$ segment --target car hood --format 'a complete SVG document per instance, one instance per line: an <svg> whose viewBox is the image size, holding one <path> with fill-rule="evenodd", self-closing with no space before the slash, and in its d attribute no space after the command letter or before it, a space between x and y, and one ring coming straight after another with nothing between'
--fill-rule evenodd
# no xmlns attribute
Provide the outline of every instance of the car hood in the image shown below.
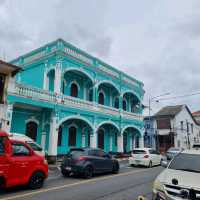
<svg viewBox="0 0 200 200"><path fill-rule="evenodd" d="M200 173L189 172L185 171L169 169L168 168L164 170L157 178L160 182L164 184L167 184L171 185L172 183L172 179L177 179L178 181L178 185L182 186L188 188L186 187L197 189L199 190L200 188Z"/></svg>

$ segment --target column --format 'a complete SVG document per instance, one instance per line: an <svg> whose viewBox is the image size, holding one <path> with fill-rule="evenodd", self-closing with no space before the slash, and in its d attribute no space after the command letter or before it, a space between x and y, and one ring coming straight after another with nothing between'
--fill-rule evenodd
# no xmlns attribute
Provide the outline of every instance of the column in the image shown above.
<svg viewBox="0 0 200 200"><path fill-rule="evenodd" d="M82 133L82 147L86 147L87 146L86 141L86 137L85 133Z"/></svg>
<svg viewBox="0 0 200 200"><path fill-rule="evenodd" d="M49 148L48 150L49 160L51 163L55 163L56 162L57 150L57 145L58 135L57 118L57 113L53 112L51 118L50 128L49 141Z"/></svg>
<svg viewBox="0 0 200 200"><path fill-rule="evenodd" d="M96 103L98 102L97 92L97 88L95 84L93 87L93 102Z"/></svg>
<svg viewBox="0 0 200 200"><path fill-rule="evenodd" d="M117 152L123 152L123 134L121 134L117 136L117 141L118 139L117 144L118 142L118 147Z"/></svg>
<svg viewBox="0 0 200 200"><path fill-rule="evenodd" d="M110 147L109 145L109 151L111 151L112 153L113 148L112 150L113 142L113 134L114 133L110 132L109 137L109 143Z"/></svg>
<svg viewBox="0 0 200 200"><path fill-rule="evenodd" d="M91 139L90 137L91 141L91 146L92 148L96 148L97 146L97 134L98 133L94 132L95 133L90 135Z"/></svg>
<svg viewBox="0 0 200 200"><path fill-rule="evenodd" d="M122 93L119 97L119 109L122 110L123 110L123 104L122 106L123 102L123 98Z"/></svg>
<svg viewBox="0 0 200 200"><path fill-rule="evenodd" d="M144 148L144 138L142 134L141 137L139 139L139 146L140 148Z"/></svg>
<svg viewBox="0 0 200 200"><path fill-rule="evenodd" d="M62 65L60 61L58 62L57 62L55 70L55 77L54 88L54 92L55 92L59 94L61 91L60 92L61 88L61 73L62 69L61 71L61 65Z"/></svg>

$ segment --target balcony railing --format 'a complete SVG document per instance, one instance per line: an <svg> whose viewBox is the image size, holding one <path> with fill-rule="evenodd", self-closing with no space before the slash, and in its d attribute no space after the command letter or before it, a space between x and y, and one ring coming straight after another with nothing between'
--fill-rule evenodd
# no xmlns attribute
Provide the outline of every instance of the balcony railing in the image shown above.
<svg viewBox="0 0 200 200"><path fill-rule="evenodd" d="M7 91L12 95L19 96L20 96L28 98L35 100L39 100L51 103L62 105L69 107L78 108L85 110L96 112L104 114L117 116L121 114L124 118L131 119L142 120L142 118L141 114L137 114L129 112L123 111L119 111L121 110L112 107L101 105L94 102L87 101L82 99L76 98L69 96L62 95L50 92L50 91L45 90L38 88L31 87L26 85L19 84L15 84L14 90Z"/></svg>

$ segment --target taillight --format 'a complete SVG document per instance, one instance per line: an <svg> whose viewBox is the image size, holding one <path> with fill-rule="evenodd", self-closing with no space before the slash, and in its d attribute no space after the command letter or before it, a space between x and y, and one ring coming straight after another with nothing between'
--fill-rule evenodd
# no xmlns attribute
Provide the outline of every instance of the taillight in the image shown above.
<svg viewBox="0 0 200 200"><path fill-rule="evenodd" d="M76 162L85 161L87 160L87 157L84 157L83 156L79 157L77 160L76 158Z"/></svg>
<svg viewBox="0 0 200 200"><path fill-rule="evenodd" d="M144 155L144 158L149 158L149 155Z"/></svg>

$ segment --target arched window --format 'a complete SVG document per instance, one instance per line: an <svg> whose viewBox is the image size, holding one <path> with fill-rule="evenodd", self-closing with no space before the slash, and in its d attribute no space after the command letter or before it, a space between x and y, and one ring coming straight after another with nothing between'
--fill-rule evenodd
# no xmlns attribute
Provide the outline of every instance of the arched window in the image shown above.
<svg viewBox="0 0 200 200"><path fill-rule="evenodd" d="M31 121L27 123L26 126L26 135L35 141L36 141L37 137L37 134L38 126L36 122Z"/></svg>
<svg viewBox="0 0 200 200"><path fill-rule="evenodd" d="M126 111L127 109L127 105L126 100L123 100L123 110Z"/></svg>
<svg viewBox="0 0 200 200"><path fill-rule="evenodd" d="M47 75L48 81L48 90L53 92L54 90L55 75L55 69L54 71L53 69L49 71Z"/></svg>
<svg viewBox="0 0 200 200"><path fill-rule="evenodd" d="M98 148L103 149L104 149L104 131L105 130L101 129L98 131Z"/></svg>
<svg viewBox="0 0 200 200"><path fill-rule="evenodd" d="M114 107L118 109L119 107L119 99L120 98L116 97L114 103Z"/></svg>
<svg viewBox="0 0 200 200"><path fill-rule="evenodd" d="M99 104L104 105L104 96L103 92L101 92L99 93L98 102Z"/></svg>
<svg viewBox="0 0 200 200"><path fill-rule="evenodd" d="M76 127L72 126L69 128L68 142L68 146L76 146Z"/></svg>
<svg viewBox="0 0 200 200"><path fill-rule="evenodd" d="M70 94L72 97L78 97L78 87L76 83L72 83L71 85Z"/></svg>
<svg viewBox="0 0 200 200"><path fill-rule="evenodd" d="M59 126L58 134L58 138L57 145L60 146L62 145L62 126Z"/></svg>

